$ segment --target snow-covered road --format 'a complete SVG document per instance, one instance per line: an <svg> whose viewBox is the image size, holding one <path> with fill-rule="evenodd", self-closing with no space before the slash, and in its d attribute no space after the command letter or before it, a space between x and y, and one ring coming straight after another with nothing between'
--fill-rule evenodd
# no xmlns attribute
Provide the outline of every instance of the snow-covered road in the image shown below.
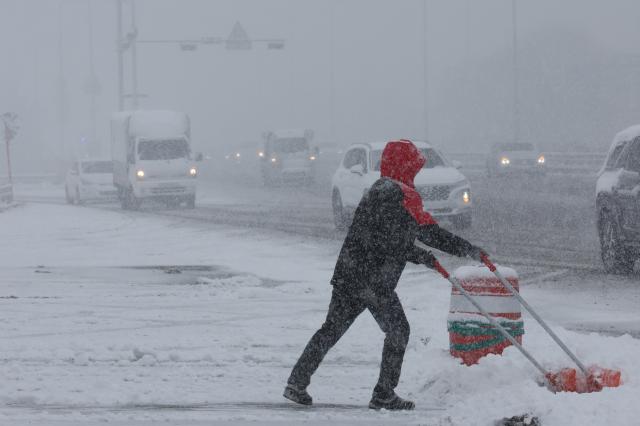
<svg viewBox="0 0 640 426"><path fill-rule="evenodd" d="M26 203L0 214L0 325L0 425L41 424L157 424L209 424L213 423L490 425L496 418L529 412L541 417L545 425L636 424L640 411L636 403L640 390L637 360L640 342L627 334L618 337L571 332L559 325L588 328L590 324L640 324L637 284L631 279L603 276L583 282L565 275L529 267L520 268L523 295L551 321L556 330L585 362L623 370L624 386L594 394L552 394L535 383L536 372L518 352L510 348L502 357L491 356L472 368L462 366L449 356L446 326L450 286L433 272L417 267L407 268L398 290L413 329L399 391L416 399L418 410L411 413L375 413L364 408L376 379L383 337L370 315L364 314L327 357L309 389L318 404L349 404L338 408L319 405L311 410L288 406L280 395L289 370L307 340L323 320L331 290L328 284L340 241L281 234L274 231L222 226L190 219L59 205ZM530 318L525 316L525 345L550 369L570 365L568 359ZM443 262L453 267L463 262L448 258Z"/></svg>

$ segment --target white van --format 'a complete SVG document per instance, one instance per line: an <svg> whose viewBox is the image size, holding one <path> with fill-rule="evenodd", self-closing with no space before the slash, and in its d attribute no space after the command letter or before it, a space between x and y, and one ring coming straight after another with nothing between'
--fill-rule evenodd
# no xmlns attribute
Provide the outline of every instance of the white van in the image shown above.
<svg viewBox="0 0 640 426"><path fill-rule="evenodd" d="M310 145L313 138L313 133L310 129L303 130L280 130L263 133L264 145L263 150L259 152L261 163L261 172L265 185L271 185L288 181L296 181L308 184L315 182L316 164L319 149Z"/></svg>

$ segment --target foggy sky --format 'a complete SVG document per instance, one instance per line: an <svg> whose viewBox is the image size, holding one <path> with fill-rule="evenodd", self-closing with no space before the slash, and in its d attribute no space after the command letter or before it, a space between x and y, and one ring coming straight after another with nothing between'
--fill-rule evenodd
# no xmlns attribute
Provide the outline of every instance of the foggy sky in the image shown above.
<svg viewBox="0 0 640 426"><path fill-rule="evenodd" d="M227 51L222 45L201 46L194 52L184 52L174 45L138 45L139 91L147 95L140 107L184 110L192 116L194 149L208 152L223 151L232 146L256 142L264 129L306 127L315 129L319 142L349 143L398 137L425 137L425 34L427 51L428 137L446 151L484 151L491 142L513 139L513 84L511 0L428 0L426 34L424 22L424 0L383 1L239 0L136 0L139 39L177 39L227 35L238 20L252 38L285 38L285 50L267 50L264 45L255 45L252 51ZM67 159L92 151L108 157L109 117L117 108L117 81L115 0L0 0L0 41L2 60L0 79L0 112L15 111L21 117L21 129L14 145L16 173L29 173L40 167L55 173ZM615 132L640 120L639 28L640 4L632 0L600 1L596 0L518 1L520 138L553 149L579 145L604 152ZM92 140L91 98L86 89L90 80L90 20L93 25L93 63L100 90L96 98L96 141ZM130 91L130 60L125 61L126 92ZM125 2L125 32L129 27L129 2Z"/></svg>

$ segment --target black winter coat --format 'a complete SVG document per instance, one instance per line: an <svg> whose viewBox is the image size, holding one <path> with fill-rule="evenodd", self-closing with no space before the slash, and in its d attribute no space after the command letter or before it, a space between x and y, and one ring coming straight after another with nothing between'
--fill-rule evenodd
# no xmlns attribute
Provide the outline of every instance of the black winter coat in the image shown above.
<svg viewBox="0 0 640 426"><path fill-rule="evenodd" d="M389 295L394 291L407 261L431 266L432 258L431 254L415 247L413 242L416 238L427 245L456 256L476 256L479 249L464 239L449 232L435 223L420 225L403 204L405 193L399 183L387 177L378 179L363 197L355 212L354 218L345 240L338 258L331 284L349 291L358 291L369 288L378 296Z"/></svg>

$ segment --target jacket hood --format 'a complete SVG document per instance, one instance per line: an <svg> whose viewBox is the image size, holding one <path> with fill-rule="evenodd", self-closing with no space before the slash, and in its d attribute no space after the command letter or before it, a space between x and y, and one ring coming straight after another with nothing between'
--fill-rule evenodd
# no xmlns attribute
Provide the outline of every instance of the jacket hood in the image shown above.
<svg viewBox="0 0 640 426"><path fill-rule="evenodd" d="M382 154L380 168L382 177L387 177L400 182L410 187L414 187L414 179L426 162L426 158L424 156L411 141L402 139L400 140L387 142Z"/></svg>

